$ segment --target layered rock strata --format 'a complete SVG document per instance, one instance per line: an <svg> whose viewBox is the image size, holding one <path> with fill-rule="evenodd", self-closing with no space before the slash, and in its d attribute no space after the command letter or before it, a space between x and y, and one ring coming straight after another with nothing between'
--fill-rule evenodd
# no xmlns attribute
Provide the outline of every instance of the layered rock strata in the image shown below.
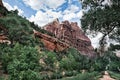
<svg viewBox="0 0 120 80"><path fill-rule="evenodd" d="M54 20L53 22L49 23L43 27L45 30L54 34L56 38L60 40L65 43L69 44L69 45L74 47L80 51L81 53L81 54L90 56L94 56L95 54L94 49L91 44L91 41L90 40L80 28L77 24L77 22L71 22L71 23L68 21L63 21L61 24L58 19Z"/></svg>
<svg viewBox="0 0 120 80"><path fill-rule="evenodd" d="M40 32L33 30L35 36L40 38L40 39L43 43L46 48L51 51L62 51L68 48L69 46L69 45L65 43L60 41L56 38L54 38L46 34L44 34Z"/></svg>

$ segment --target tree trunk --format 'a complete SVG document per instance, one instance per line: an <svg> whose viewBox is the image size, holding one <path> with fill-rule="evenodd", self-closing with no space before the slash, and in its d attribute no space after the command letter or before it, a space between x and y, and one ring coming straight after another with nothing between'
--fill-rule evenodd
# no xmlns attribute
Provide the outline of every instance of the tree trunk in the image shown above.
<svg viewBox="0 0 120 80"><path fill-rule="evenodd" d="M99 42L99 46L100 44L99 50L100 56L101 56L105 55L103 53L105 52L106 42L106 38L107 34L104 34L100 41Z"/></svg>

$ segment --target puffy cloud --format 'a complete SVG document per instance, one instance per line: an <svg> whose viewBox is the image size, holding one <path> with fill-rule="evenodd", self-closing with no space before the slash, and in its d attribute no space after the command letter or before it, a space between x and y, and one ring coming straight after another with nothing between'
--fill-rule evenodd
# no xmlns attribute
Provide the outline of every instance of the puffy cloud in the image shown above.
<svg viewBox="0 0 120 80"><path fill-rule="evenodd" d="M37 11L37 13L36 14L31 16L29 19L31 22L36 22L34 23L40 25L38 26L43 26L48 23L52 21L56 18L60 18L62 16L61 13L62 12L54 12L51 10L46 11L48 12Z"/></svg>
<svg viewBox="0 0 120 80"><path fill-rule="evenodd" d="M76 19L80 18L79 19L83 16L83 10L78 11L80 12L73 13L72 11L72 13L68 11L67 13L63 15L63 20L71 20L76 18Z"/></svg>
<svg viewBox="0 0 120 80"><path fill-rule="evenodd" d="M3 2L4 5L9 11L14 9L13 8L13 7L7 3L5 2Z"/></svg>
<svg viewBox="0 0 120 80"><path fill-rule="evenodd" d="M39 24L37 25L42 26L49 22L48 20L48 16L44 13L40 11L39 10L36 14L31 16L29 20L32 22L35 22L35 24Z"/></svg>
<svg viewBox="0 0 120 80"><path fill-rule="evenodd" d="M71 20L76 18L79 19L83 16L81 15L83 15L82 10L77 13L72 13L66 14L64 15L61 11L57 12L50 10L49 10L45 12L43 12L39 10L39 12L38 10L36 14L31 16L29 19L31 22L36 22L34 23L40 25L38 26L43 26L48 23L52 21L56 18L63 18L63 20L70 20L73 21Z"/></svg>
<svg viewBox="0 0 120 80"><path fill-rule="evenodd" d="M42 9L40 8L45 8L44 5L44 0L23 0L24 3L32 8L32 9L37 10Z"/></svg>
<svg viewBox="0 0 120 80"><path fill-rule="evenodd" d="M49 17L50 18L58 18L62 17L62 12L61 11L57 12L51 10L47 10L49 11L46 11L46 13Z"/></svg>
<svg viewBox="0 0 120 80"><path fill-rule="evenodd" d="M50 22L56 18L59 18L63 20L68 20L72 21L74 19L75 20L76 18L76 21L80 19L83 15L83 10L80 10L78 6L74 5L70 5L69 8L67 8L64 12L60 11L59 12L55 11L52 9L46 10L48 11L43 12L40 10L38 10L36 14L31 16L29 19L30 21L34 22L40 26L43 26L49 22Z"/></svg>
<svg viewBox="0 0 120 80"><path fill-rule="evenodd" d="M63 13L63 20L71 20L76 18L76 19L80 18L79 19L83 16L83 10L80 10L80 7L76 5L72 5L74 4L70 5L69 6ZM68 1L70 2L71 0Z"/></svg>
<svg viewBox="0 0 120 80"><path fill-rule="evenodd" d="M24 3L29 6L33 9L35 10L44 9L44 10L48 8L47 7L54 9L57 8L62 5L62 4L66 2L65 0L23 0Z"/></svg>
<svg viewBox="0 0 120 80"><path fill-rule="evenodd" d="M18 12L18 15L22 15L24 13L23 10L20 9L16 6L12 7L12 6L5 2L3 2L4 6L10 11L12 10L16 10L17 8Z"/></svg>
<svg viewBox="0 0 120 80"><path fill-rule="evenodd" d="M74 13L78 11L79 11L79 7L75 5L69 5L69 6L63 13L63 14Z"/></svg>
<svg viewBox="0 0 120 80"><path fill-rule="evenodd" d="M77 16L80 20L84 14L83 15L84 10L80 10L77 14Z"/></svg>
<svg viewBox="0 0 120 80"><path fill-rule="evenodd" d="M75 5L71 5L70 9L71 11L72 13L72 11L75 12L79 10L79 7Z"/></svg>
<svg viewBox="0 0 120 80"><path fill-rule="evenodd" d="M71 13L67 14L63 16L63 20L70 20L76 17L76 14L74 13Z"/></svg>

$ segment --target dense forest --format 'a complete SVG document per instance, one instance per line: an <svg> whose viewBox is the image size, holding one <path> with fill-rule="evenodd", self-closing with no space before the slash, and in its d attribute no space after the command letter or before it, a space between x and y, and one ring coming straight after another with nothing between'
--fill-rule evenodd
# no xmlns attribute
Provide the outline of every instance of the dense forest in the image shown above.
<svg viewBox="0 0 120 80"><path fill-rule="evenodd" d="M40 39L34 36L33 31L34 30L36 30L40 32L45 34L52 35L52 34L42 29L36 25L35 26L34 22L30 22L24 17L19 16L17 10L13 11L9 11L4 7L0 6L0 12L2 15L2 17L0 17L0 33L5 35L7 38L11 43L10 44L4 43L0 43L0 80L99 80L104 75L104 71L108 72L110 76L116 80L120 80L120 57L116 56L115 51L116 50L120 50L120 45L117 45L111 44L107 51L104 51L104 40L106 36L118 42L120 42L120 12L119 14L120 8L120 1L116 0L113 1L112 4L108 5L102 5L102 1L105 1L103 0L95 0L97 1L91 0L84 0L83 2L82 0L83 8L87 9L87 7L91 8L85 12L85 14L81 20L82 28L87 32L88 28L91 32L91 34L93 34L92 32L96 32L100 31L104 34L102 39L100 41L100 49L103 49L98 52L96 48L96 51L95 49L97 56L93 58L86 57L88 56L81 55L79 51L73 47L71 47L63 51L59 52L53 51L53 52L46 49Z"/></svg>

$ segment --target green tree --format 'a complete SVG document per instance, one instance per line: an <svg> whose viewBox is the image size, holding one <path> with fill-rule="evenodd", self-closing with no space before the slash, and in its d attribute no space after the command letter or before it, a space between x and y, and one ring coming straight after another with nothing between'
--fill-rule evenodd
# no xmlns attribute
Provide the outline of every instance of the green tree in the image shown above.
<svg viewBox="0 0 120 80"><path fill-rule="evenodd" d="M5 47L3 51L1 52L3 53L2 56L2 64L4 69L10 76L10 80L31 80L35 79L36 80L40 80L39 73L40 69L39 60L39 56L37 51L38 50L33 47L25 46L24 46L17 43L18 44L14 44L16 45L12 47L7 46L9 47Z"/></svg>
<svg viewBox="0 0 120 80"><path fill-rule="evenodd" d="M81 20L82 28L86 31L90 30L90 32L101 32L103 35L100 41L99 42L101 48L101 52L104 51L104 48L106 40L105 41L106 36L109 36L109 38L113 39L119 42L120 42L120 12L119 14L120 10L120 1L118 0L108 0L110 1L105 4L105 0L80 0L82 4L83 9L87 9L87 10L84 14L84 15Z"/></svg>

